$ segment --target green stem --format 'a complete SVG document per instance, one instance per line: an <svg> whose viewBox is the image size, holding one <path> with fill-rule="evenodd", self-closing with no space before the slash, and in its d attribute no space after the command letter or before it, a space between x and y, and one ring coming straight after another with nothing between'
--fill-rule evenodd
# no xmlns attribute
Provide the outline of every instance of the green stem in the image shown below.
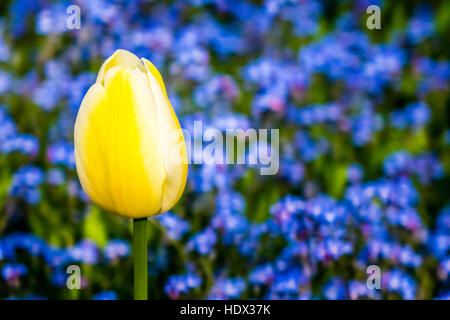
<svg viewBox="0 0 450 320"><path fill-rule="evenodd" d="M147 245L147 218L143 218L139 219L133 219L133 238L134 272L134 300L147 300L148 296L148 268Z"/></svg>

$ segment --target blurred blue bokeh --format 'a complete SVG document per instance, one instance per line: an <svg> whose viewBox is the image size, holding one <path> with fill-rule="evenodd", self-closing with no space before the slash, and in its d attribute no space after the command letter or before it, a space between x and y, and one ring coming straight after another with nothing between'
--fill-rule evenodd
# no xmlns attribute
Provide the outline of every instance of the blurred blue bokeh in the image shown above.
<svg viewBox="0 0 450 320"><path fill-rule="evenodd" d="M131 221L112 215L92 205L78 183L73 152L73 127L78 108L103 61L120 47L152 61L161 72L183 128L191 129L196 119L214 128L280 128L280 172L273 176L262 176L254 165L190 165L186 193L173 211L151 219L149 246L150 299L248 299L450 299L449 106L449 84L450 2L403 1L225 0L154 1L88 0L59 1L3 0L0 8L0 299L128 299L132 298ZM72 263L81 266L82 290L68 290L66 268ZM368 30L366 8L373 3L381 7L381 30ZM81 30L68 30L66 9L74 3L81 8ZM367 289L367 266L379 265L382 273L381 290Z"/></svg>

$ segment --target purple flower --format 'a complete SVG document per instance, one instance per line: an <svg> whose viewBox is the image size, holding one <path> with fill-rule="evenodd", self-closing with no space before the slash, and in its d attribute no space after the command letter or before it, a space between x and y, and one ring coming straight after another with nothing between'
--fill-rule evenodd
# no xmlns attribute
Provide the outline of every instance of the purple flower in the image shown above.
<svg viewBox="0 0 450 320"><path fill-rule="evenodd" d="M0 71L0 95L3 95L9 91L11 86L12 80L12 78L10 74L3 71Z"/></svg>
<svg viewBox="0 0 450 320"><path fill-rule="evenodd" d="M198 288L202 284L202 280L198 275L191 273L186 274L176 275L171 275L167 281L164 289L166 294L172 299L177 299L180 294L184 294L189 292L190 290Z"/></svg>
<svg viewBox="0 0 450 320"><path fill-rule="evenodd" d="M33 136L28 134L16 134L18 135L12 136L1 144L1 151L7 154L14 152L19 152L23 154L30 155L37 155L39 148L39 143L37 139Z"/></svg>
<svg viewBox="0 0 450 320"><path fill-rule="evenodd" d="M370 298L379 299L380 297L380 293L375 290L369 289L366 282L362 282L354 280L350 280L352 281L349 281L348 288L350 299L354 300L358 300L364 298Z"/></svg>
<svg viewBox="0 0 450 320"><path fill-rule="evenodd" d="M406 273L398 269L394 269L387 272L383 273L382 278L382 288L386 288L386 290L400 294L403 299L410 300L414 299L416 294L416 286L417 288L416 282L413 277Z"/></svg>
<svg viewBox="0 0 450 320"><path fill-rule="evenodd" d="M190 250L194 250L200 254L205 255L211 253L213 248L215 245L217 241L217 237L213 229L209 228L207 228L193 236L187 245Z"/></svg>
<svg viewBox="0 0 450 320"><path fill-rule="evenodd" d="M65 272L61 270L58 270L51 273L50 278L51 282L56 286L61 288L67 285L66 284L66 283L68 276Z"/></svg>
<svg viewBox="0 0 450 320"><path fill-rule="evenodd" d="M82 240L82 241L68 249L68 254L74 261L84 263L90 265L97 264L99 257L99 252L97 246L90 240Z"/></svg>
<svg viewBox="0 0 450 320"><path fill-rule="evenodd" d="M407 33L409 40L415 44L421 43L423 41L433 35L434 31L434 20L433 14L430 9L431 8L426 7L422 7L417 11L415 15L410 21L408 27Z"/></svg>
<svg viewBox="0 0 450 320"><path fill-rule="evenodd" d="M364 173L362 166L359 164L354 163L354 164L349 165L347 169L347 177L352 183L356 183L361 181L363 179Z"/></svg>
<svg viewBox="0 0 450 320"><path fill-rule="evenodd" d="M194 98L196 103L200 106L204 108L208 107L209 108L214 104L224 104L227 106L235 100L239 92L237 85L231 76L227 75L217 75L211 79L206 81L200 86L198 86L194 92Z"/></svg>
<svg viewBox="0 0 450 320"><path fill-rule="evenodd" d="M57 186L62 185L65 181L65 175L63 171L61 169L57 168L51 168L47 173L47 182L51 185Z"/></svg>
<svg viewBox="0 0 450 320"><path fill-rule="evenodd" d="M397 110L393 111L390 115L391 123L394 127L401 129L411 128L415 129L419 129L425 126L430 120L431 116L431 112L429 106L424 102L418 102L409 104L402 110Z"/></svg>
<svg viewBox="0 0 450 320"><path fill-rule="evenodd" d="M26 266L22 264L18 264L8 263L2 267L1 272L3 279L8 282L13 281L19 278L19 277L27 274L27 268Z"/></svg>
<svg viewBox="0 0 450 320"><path fill-rule="evenodd" d="M64 141L60 141L48 147L47 152L47 157L49 162L53 164L57 164L66 166L71 169L75 169L75 163L74 148L73 143L69 143Z"/></svg>
<svg viewBox="0 0 450 320"><path fill-rule="evenodd" d="M300 285L305 285L308 281L308 279L300 269L296 268L292 268L285 272L281 273L276 273L274 282L271 288L271 290L277 293L285 295L296 295L299 293Z"/></svg>
<svg viewBox="0 0 450 320"><path fill-rule="evenodd" d="M337 278L333 278L327 282L323 288L324 296L329 300L342 300L346 298L346 292L345 285L342 279Z"/></svg>
<svg viewBox="0 0 450 320"><path fill-rule="evenodd" d="M44 177L43 173L41 169L35 166L30 165L21 168L14 174L12 184L10 188L10 194L14 196L18 196L24 198L28 202L32 204L37 204L40 200L40 192L38 188L43 181Z"/></svg>
<svg viewBox="0 0 450 320"><path fill-rule="evenodd" d="M157 218L160 222L169 238L175 240L180 240L184 234L190 230L190 223L180 218L172 212L169 212L159 216Z"/></svg>
<svg viewBox="0 0 450 320"><path fill-rule="evenodd" d="M246 284L243 278L239 277L233 278L217 279L209 294L208 299L214 300L237 299L241 296L245 289Z"/></svg>
<svg viewBox="0 0 450 320"><path fill-rule="evenodd" d="M445 292L441 292L436 299L439 300L450 300L450 291L443 291Z"/></svg>
<svg viewBox="0 0 450 320"><path fill-rule="evenodd" d="M120 258L124 258L129 256L130 252L130 246L128 242L124 240L120 239L113 239L115 240L110 240L106 245L104 251L104 253L107 259L112 260L116 260Z"/></svg>
<svg viewBox="0 0 450 320"><path fill-rule="evenodd" d="M252 270L249 276L250 283L254 284L263 285L269 285L273 282L274 276L274 272L272 266L269 264L265 264L267 265L259 266Z"/></svg>
<svg viewBox="0 0 450 320"><path fill-rule="evenodd" d="M117 300L117 294L113 291L103 291L99 293L95 295L94 294L93 300Z"/></svg>

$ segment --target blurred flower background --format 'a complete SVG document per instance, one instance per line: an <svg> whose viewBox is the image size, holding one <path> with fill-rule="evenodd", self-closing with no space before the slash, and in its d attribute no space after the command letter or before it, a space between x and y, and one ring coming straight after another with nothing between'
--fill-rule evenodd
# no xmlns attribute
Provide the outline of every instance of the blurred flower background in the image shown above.
<svg viewBox="0 0 450 320"><path fill-rule="evenodd" d="M94 80L101 63L119 47L151 60L163 74L171 101L184 128L191 129L196 119L214 128L280 128L280 170L277 176L261 176L257 167L242 165L191 165L185 194L173 211L151 219L149 246L150 299L450 299L449 104L450 1L406 1L226 0L153 1L89 0L58 1L42 0L2 0L0 10L0 299L132 299L131 222L94 207L81 189L74 169L73 126L80 102ZM68 290L66 268L73 263L81 266L81 290ZM380 291L366 288L367 266L379 265L382 274ZM381 30L368 30L366 8L373 3L381 8ZM73 4L81 7L81 30L68 30L66 8ZM257 146L251 146L247 153L257 152Z"/></svg>

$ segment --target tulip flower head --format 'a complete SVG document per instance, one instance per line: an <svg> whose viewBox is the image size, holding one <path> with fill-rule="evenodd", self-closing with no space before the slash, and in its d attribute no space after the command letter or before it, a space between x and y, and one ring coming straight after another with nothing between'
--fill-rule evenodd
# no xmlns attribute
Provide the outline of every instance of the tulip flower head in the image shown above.
<svg viewBox="0 0 450 320"><path fill-rule="evenodd" d="M76 120L74 132L76 169L82 186L92 201L107 210L131 218L142 218L166 212L174 206L183 193L187 176L187 152L179 121L170 104L161 75L151 62L144 58L140 60L133 54L124 50L118 50L101 65L95 84L90 87L81 104Z"/></svg>

